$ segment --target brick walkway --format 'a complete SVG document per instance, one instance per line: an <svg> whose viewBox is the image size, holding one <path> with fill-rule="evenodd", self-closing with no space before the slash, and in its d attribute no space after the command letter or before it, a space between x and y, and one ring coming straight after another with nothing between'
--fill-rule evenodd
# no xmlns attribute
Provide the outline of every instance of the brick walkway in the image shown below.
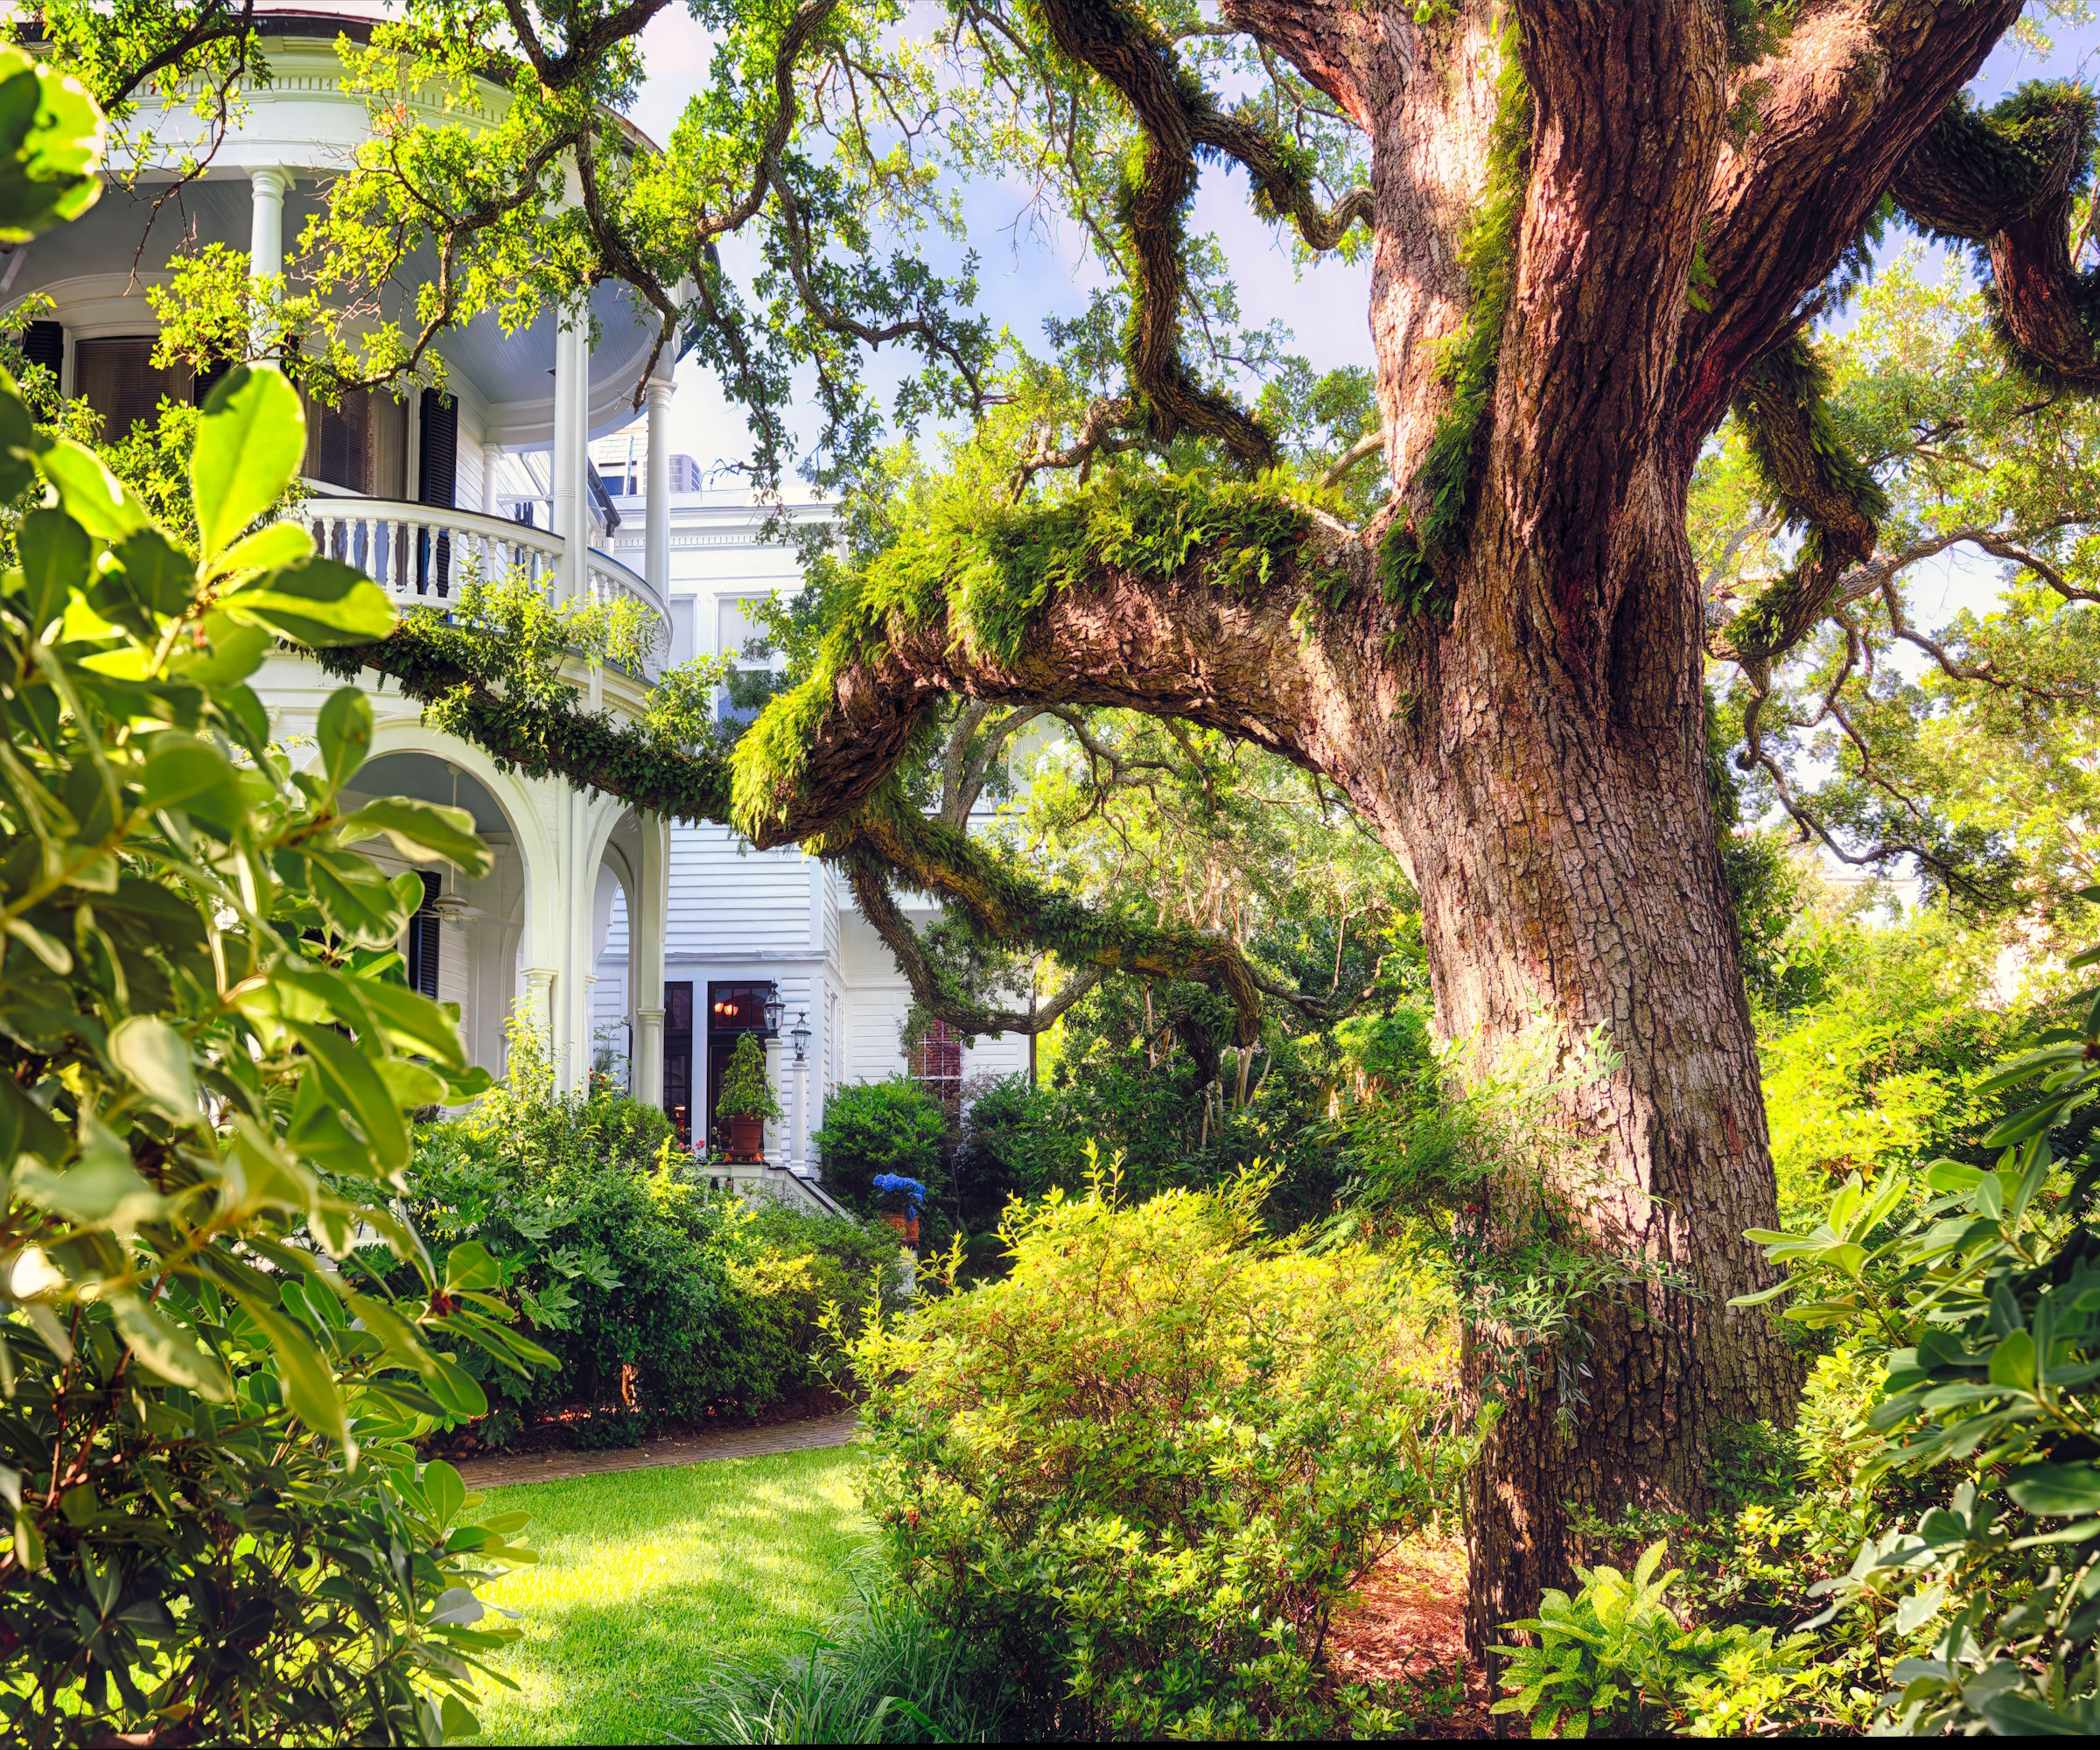
<svg viewBox="0 0 2100 1750"><path fill-rule="evenodd" d="M759 1457L844 1445L858 1427L857 1411L848 1410L753 1429L653 1439L640 1447L596 1452L565 1451L553 1453L471 1459L457 1461L457 1470L470 1490L710 1460Z"/></svg>

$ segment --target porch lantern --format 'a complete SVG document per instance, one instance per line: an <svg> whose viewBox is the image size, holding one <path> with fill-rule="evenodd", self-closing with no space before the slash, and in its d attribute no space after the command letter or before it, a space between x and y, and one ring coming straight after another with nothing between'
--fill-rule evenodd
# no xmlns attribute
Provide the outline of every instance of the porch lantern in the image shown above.
<svg viewBox="0 0 2100 1750"><path fill-rule="evenodd" d="M763 1005L766 1036L778 1037L785 1014L786 1005L776 984L766 986L767 992Z"/></svg>
<svg viewBox="0 0 2100 1750"><path fill-rule="evenodd" d="M790 1031L789 1037L794 1045L795 1062L800 1064L807 1061L807 1046L812 1035L807 1022L807 1015L805 1011L798 1014L797 1025Z"/></svg>

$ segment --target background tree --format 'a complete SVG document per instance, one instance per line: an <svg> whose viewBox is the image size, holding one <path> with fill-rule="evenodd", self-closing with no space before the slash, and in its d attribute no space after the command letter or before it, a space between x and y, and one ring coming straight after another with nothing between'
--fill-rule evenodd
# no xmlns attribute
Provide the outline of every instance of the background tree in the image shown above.
<svg viewBox="0 0 2100 1750"><path fill-rule="evenodd" d="M1710 654L1738 664L1753 696L1846 608L1881 556L1888 488L1844 443L1811 333L1889 214L1973 248L1990 284L1992 344L2043 395L2070 402L2100 382L2094 276L2080 269L2094 105L2081 87L2029 86L1987 114L1957 100L2019 4L1315 4L953 0L931 42L912 43L891 5L696 6L722 33L716 68L660 158L632 148L607 117L640 75L634 37L658 4L528 6L415 5L374 38L370 84L500 69L518 97L494 139L394 122L344 178L283 289L201 258L184 282L171 346L245 346L258 297L311 329L317 381L400 381L434 369L430 339L479 309L572 301L592 278L626 279L752 410L759 478L778 477L794 368L814 366L822 425L804 472L840 484L876 462L880 424L857 374L859 348L908 345L922 360L892 409L903 427L946 411L986 420L985 444L921 492L890 543L832 578L808 673L724 760L657 720L622 732L561 704L528 718L473 629L419 623L359 654L496 752L688 816L731 817L761 845L794 841L935 895L984 937L1053 948L1065 962L1208 984L1233 1005L1232 1045L1256 1032L1261 988L1229 940L1106 916L1021 877L913 804L895 774L931 751L944 696L1011 709L1108 706L1180 721L1259 746L1334 786L1418 882L1440 1026L1496 1049L1546 1016L1570 1040L1606 1028L1621 1067L1564 1095L1566 1116L1606 1138L1600 1179L1558 1190L1600 1242L1644 1252L1692 1292L1654 1286L1596 1322L1591 1404L1568 1438L1550 1390L1510 1408L1492 1431L1469 1516L1476 1641L1564 1570L1562 1503L1700 1502L1716 1427L1784 1410L1791 1370L1768 1324L1726 1302L1772 1279L1741 1230L1770 1222L1774 1185L1727 887L1716 845L1703 668ZM1259 210L1309 251L1368 251L1378 443L1336 454L1315 480L1229 383L1264 344L1237 329L1222 259L1186 220L1203 164L1243 170ZM945 279L895 246L915 228L960 228L946 175L1018 162L1123 273L1123 288L1068 335L1026 449L1001 414L969 270ZM1789 533L1783 570L1714 623L1686 524L1694 469L1732 409L1756 498ZM395 265L429 246L444 271L398 332L359 326ZM1343 465L1382 452L1392 494L1376 508ZM721 241L746 232L758 246L747 290L722 269ZM572 165L581 205L541 218Z"/></svg>

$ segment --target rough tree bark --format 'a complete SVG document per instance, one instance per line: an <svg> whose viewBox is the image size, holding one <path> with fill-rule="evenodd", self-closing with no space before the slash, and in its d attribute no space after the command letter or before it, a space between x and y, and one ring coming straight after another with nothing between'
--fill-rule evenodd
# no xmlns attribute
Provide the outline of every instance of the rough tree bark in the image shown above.
<svg viewBox="0 0 2100 1750"><path fill-rule="evenodd" d="M1700 585L1684 529L1691 463L1747 368L1788 334L1909 152L2018 12L2018 4L1811 4L1773 57L1732 69L1720 6L1538 3L1516 9L1533 116L1511 288L1462 544L1429 556L1448 615L1414 614L1380 594L1377 538L1323 526L1293 578L1251 599L1211 584L1200 560L1167 582L1113 574L1054 598L1011 661L972 653L946 623L893 624L886 645L838 676L799 779L755 836L777 844L821 832L872 794L929 698L949 690L997 704L1097 703L1191 718L1257 740L1336 781L1418 878L1440 1027L1495 1049L1544 1014L1571 1039L1601 1024L1622 1067L1568 1097L1572 1116L1605 1138L1603 1181L1561 1187L1597 1233L1675 1267L1697 1292L1653 1291L1594 1321L1586 1405L1566 1438L1550 1388L1512 1407L1494 1429L1469 1505L1469 1636L1480 1648L1568 1571L1567 1502L1613 1513L1628 1502L1699 1510L1718 1430L1788 1411L1795 1375L1766 1317L1725 1303L1770 1280L1742 1230L1774 1222L1775 1197L1755 1052L1706 784ZM1405 519L1421 511L1418 471L1451 398L1437 349L1467 318L1460 247L1474 219L1495 101L1502 10L1480 4L1416 18L1416 6L1224 0L1226 18L1303 70L1370 137L1375 255L1369 316L1390 465ZM1095 65L1152 123L1125 45ZM1715 273L1702 311L1686 295L1699 248ZM1731 116L1750 82L1760 122L1732 142ZM1292 618L1317 587L1309 639ZM1086 60L1090 37L1074 23L1067 52ZM1086 9L1046 0L1052 23Z"/></svg>

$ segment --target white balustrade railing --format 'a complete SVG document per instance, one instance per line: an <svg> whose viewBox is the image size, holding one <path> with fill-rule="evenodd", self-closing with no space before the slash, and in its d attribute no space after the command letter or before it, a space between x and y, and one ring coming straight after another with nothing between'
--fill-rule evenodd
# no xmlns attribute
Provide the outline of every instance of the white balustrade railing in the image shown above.
<svg viewBox="0 0 2100 1750"><path fill-rule="evenodd" d="M654 617L656 633L653 651L645 667L651 676L660 673L668 655L672 629L668 606L662 597L642 577L623 563L594 548L586 554L586 589L591 599L606 604L623 599L637 602Z"/></svg>
<svg viewBox="0 0 2100 1750"><path fill-rule="evenodd" d="M471 574L492 583L515 570L550 592L556 586L565 542L561 536L511 520L470 511L395 500L316 492L293 514L312 529L318 553L353 565L370 577L400 604L445 609ZM591 549L585 557L585 591L593 601L636 600L654 617L658 630L653 658L646 666L651 678L662 669L669 650L671 629L668 604L639 574L610 556Z"/></svg>

